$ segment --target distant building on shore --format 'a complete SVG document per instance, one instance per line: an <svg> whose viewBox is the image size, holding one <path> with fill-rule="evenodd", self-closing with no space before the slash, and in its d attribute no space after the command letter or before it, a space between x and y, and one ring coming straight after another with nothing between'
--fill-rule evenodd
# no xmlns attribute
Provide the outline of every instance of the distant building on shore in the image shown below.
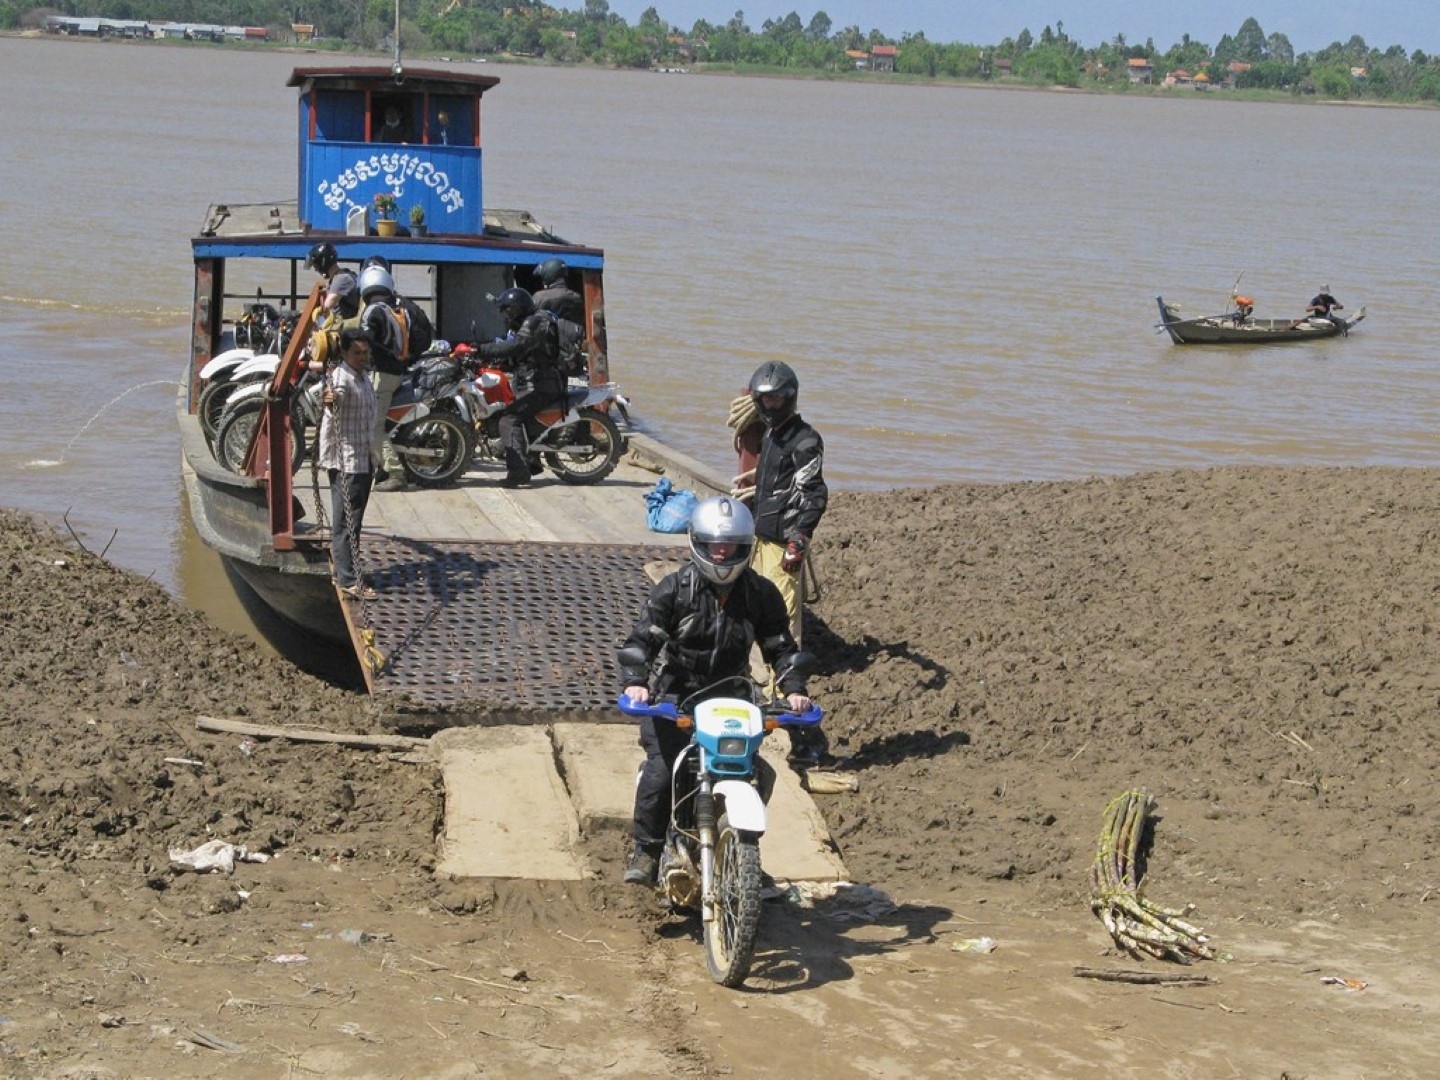
<svg viewBox="0 0 1440 1080"><path fill-rule="evenodd" d="M51 15L46 17L45 32L59 35L102 38L151 39L173 39L218 42L241 40L268 40L269 30L265 27L118 19Z"/></svg>

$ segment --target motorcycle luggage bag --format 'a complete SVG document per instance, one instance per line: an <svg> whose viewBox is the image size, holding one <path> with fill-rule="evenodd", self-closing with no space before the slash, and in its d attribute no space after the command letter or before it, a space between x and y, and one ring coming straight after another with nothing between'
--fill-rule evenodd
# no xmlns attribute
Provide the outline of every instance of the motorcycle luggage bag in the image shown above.
<svg viewBox="0 0 1440 1080"><path fill-rule="evenodd" d="M457 381L460 376L460 363L444 356L437 356L420 361L413 366L414 381L417 388L425 392L433 392L450 383Z"/></svg>

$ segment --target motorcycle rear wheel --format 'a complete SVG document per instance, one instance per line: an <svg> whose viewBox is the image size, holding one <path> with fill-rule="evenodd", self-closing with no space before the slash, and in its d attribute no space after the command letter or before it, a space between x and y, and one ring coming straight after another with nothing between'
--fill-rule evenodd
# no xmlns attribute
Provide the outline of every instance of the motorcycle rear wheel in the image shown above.
<svg viewBox="0 0 1440 1080"><path fill-rule="evenodd" d="M543 454L544 463L565 483L577 485L595 484L607 477L617 466L624 451L624 440L614 420L603 411L593 408L581 408L579 412L579 420L566 431L563 437L568 440L563 451L551 451Z"/></svg>
<svg viewBox="0 0 1440 1080"><path fill-rule="evenodd" d="M433 412L421 419L399 426L389 434L407 476L418 485L428 487L441 486L452 482L465 472L474 453L473 437L469 428L456 417L444 412ZM404 452L409 448L426 451L436 456L413 459Z"/></svg>
<svg viewBox="0 0 1440 1080"><path fill-rule="evenodd" d="M758 835L739 831L731 826L726 815L722 815L717 824L717 840L714 861L715 918L705 924L704 935L707 965L711 979L731 989L740 986L749 974L757 938L761 909L761 866Z"/></svg>

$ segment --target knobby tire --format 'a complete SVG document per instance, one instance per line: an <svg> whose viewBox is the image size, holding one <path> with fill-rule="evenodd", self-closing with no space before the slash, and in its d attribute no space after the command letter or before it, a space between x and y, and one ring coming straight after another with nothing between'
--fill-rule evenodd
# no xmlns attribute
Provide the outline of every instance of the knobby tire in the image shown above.
<svg viewBox="0 0 1440 1080"><path fill-rule="evenodd" d="M711 978L719 984L732 988L742 985L750 970L757 938L761 911L761 865L758 836L752 833L743 833L731 826L726 815L722 815L717 824L717 840L714 862L715 918L706 924L704 933L707 964Z"/></svg>
<svg viewBox="0 0 1440 1080"><path fill-rule="evenodd" d="M432 487L445 485L459 478L468 468L474 452L473 437L469 428L456 417L444 412L433 412L423 418L397 427L391 434L391 439L401 459L403 469L411 481L421 486ZM408 447L440 451L440 457L411 460L403 451Z"/></svg>
<svg viewBox="0 0 1440 1080"><path fill-rule="evenodd" d="M575 440L568 444L565 452L553 451L543 454L544 462L562 482L575 485L595 484L608 477L618 464L624 450L624 440L614 420L603 411L588 407L579 410L579 419L568 433L572 438L576 434L582 435L582 440ZM575 453L582 448L587 452L580 456Z"/></svg>

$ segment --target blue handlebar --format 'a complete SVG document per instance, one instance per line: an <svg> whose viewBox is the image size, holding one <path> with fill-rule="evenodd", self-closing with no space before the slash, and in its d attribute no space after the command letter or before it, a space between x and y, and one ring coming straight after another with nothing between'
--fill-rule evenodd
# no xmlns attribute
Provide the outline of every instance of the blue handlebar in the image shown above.
<svg viewBox="0 0 1440 1080"><path fill-rule="evenodd" d="M621 712L633 716L652 716L676 721L680 714L678 706L671 702L647 703L636 702L622 693L617 699L617 705ZM811 708L800 714L786 712L775 715L776 722L782 726L811 726L819 724L823 718L823 711L820 706L812 702Z"/></svg>

